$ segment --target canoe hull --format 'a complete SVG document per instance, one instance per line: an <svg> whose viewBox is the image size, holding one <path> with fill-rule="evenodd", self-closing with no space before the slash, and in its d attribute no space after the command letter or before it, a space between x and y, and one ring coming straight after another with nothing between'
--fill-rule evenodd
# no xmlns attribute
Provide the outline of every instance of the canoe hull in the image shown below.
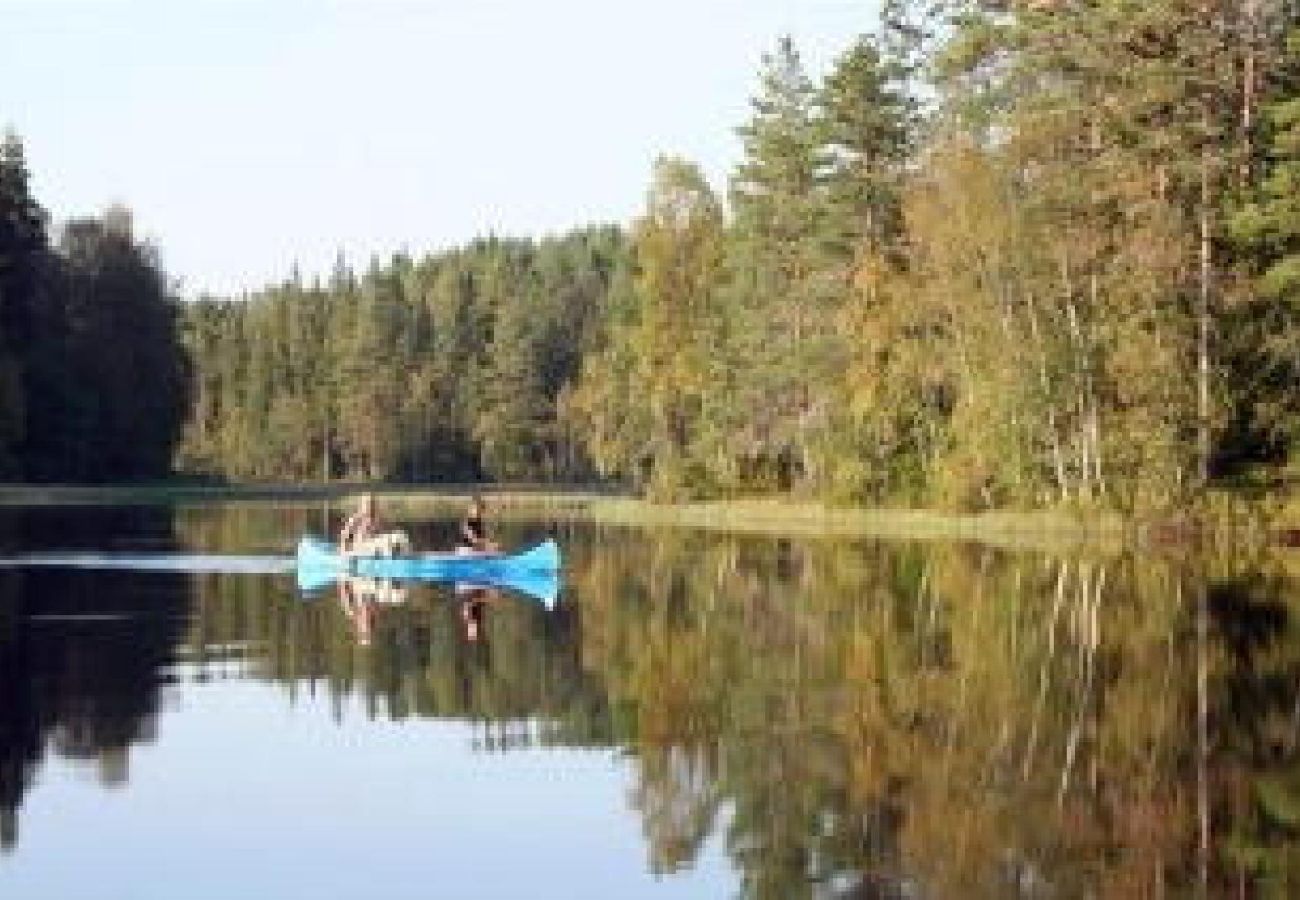
<svg viewBox="0 0 1300 900"><path fill-rule="evenodd" d="M351 557L340 555L333 544L312 536L305 536L300 540L297 551L297 581L302 590L315 590L341 578L356 576L379 579L469 583L492 587L502 587L521 591L549 603L553 601L558 590L558 576L561 561L558 546L550 539L530 549L512 554L488 554L432 553L395 557Z"/></svg>

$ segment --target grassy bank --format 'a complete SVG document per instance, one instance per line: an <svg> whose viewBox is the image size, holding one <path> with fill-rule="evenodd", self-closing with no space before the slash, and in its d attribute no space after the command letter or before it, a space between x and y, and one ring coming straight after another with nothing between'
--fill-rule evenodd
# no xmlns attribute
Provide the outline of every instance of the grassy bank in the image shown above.
<svg viewBox="0 0 1300 900"><path fill-rule="evenodd" d="M753 499L671 505L659 504L586 488L556 489L552 486L418 485L371 486L359 484L222 486L159 484L120 486L0 486L0 506L97 505L155 505L253 503L308 503L347 504L356 493L370 489L378 496L386 515L398 519L458 513L474 492L487 496L495 518L544 518L631 527L681 527L749 533L852 536L909 539L953 539L1029 545L1121 542L1132 534L1132 523L1116 515L1091 512L995 512L962 515L920 510L846 509L784 499Z"/></svg>
<svg viewBox="0 0 1300 900"><path fill-rule="evenodd" d="M995 512L976 514L957 514L921 510L840 508L780 499L759 499L677 505L658 505L632 499L597 499L588 510L591 520L612 524L673 526L767 533L823 534L908 539L994 540L998 542L1086 542L1122 540L1129 531L1127 523L1118 516L1061 512Z"/></svg>
<svg viewBox="0 0 1300 900"><path fill-rule="evenodd" d="M251 503L316 503L345 506L360 491L374 491L386 515L399 520L423 516L459 514L472 493L487 496L495 519L545 519L634 527L676 527L763 534L852 536L910 540L965 540L1026 547L1144 543L1180 543L1203 538L1257 542L1285 530L1285 522L1300 522L1300 504L1274 494L1265 500L1230 491L1212 493L1196 509L1137 516L1094 510L996 511L977 513L954 513L928 510L831 507L787 498L742 499L702 503L658 504L596 488L546 485L370 485L355 483L217 486L167 483L113 486L0 486L0 506L99 505L175 505Z"/></svg>
<svg viewBox="0 0 1300 900"><path fill-rule="evenodd" d="M516 485L497 487L474 484L456 485L382 485L337 482L326 484L203 485L180 483L161 483L105 486L0 484L0 506L115 505L169 505L191 503L270 503L345 502L362 492L373 492L390 508L418 510L447 506L461 506L475 493L502 498L511 505L580 505L591 499L612 496L585 488L557 489L553 486Z"/></svg>

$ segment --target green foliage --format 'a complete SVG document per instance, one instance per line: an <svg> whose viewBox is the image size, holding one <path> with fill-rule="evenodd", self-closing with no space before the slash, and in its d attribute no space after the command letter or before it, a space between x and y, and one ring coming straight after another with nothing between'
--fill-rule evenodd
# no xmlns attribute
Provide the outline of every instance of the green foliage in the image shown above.
<svg viewBox="0 0 1300 900"><path fill-rule="evenodd" d="M0 478L45 481L126 481L167 477L171 471L172 455L189 408L189 367L179 341L176 302L155 248L133 237L129 210L112 207L99 219L76 219L65 226L57 249L48 246L44 213L30 193L22 143L10 132L0 144Z"/></svg>
<svg viewBox="0 0 1300 900"><path fill-rule="evenodd" d="M633 472L652 497L669 498L687 495L701 488L697 462L709 438L711 405L717 402L714 378L720 347L720 326L717 292L723 259L723 217L720 203L694 164L663 157L657 163L645 214L635 225L632 249L636 267L630 308L610 326L604 349L589 361L581 387L568 398L567 417L577 427L585 423L595 460L603 472Z"/></svg>
<svg viewBox="0 0 1300 900"><path fill-rule="evenodd" d="M187 325L199 366L198 406L185 443L187 464L239 478L577 478L600 474L661 500L781 491L846 503L934 504L958 508L1088 506L1134 509L1179 503L1242 466L1290 462L1300 444L1297 204L1300 119L1294 13L1277 4L1131 0L1078 3L987 3L980 0L888 0L879 33L855 39L818 82L788 37L763 57L726 209L693 164L667 157L656 163L646 208L628 238L599 228L540 243L490 239L416 263L401 258L358 279L342 268L330 286L275 288L219 314L196 310Z"/></svg>
<svg viewBox="0 0 1300 900"><path fill-rule="evenodd" d="M30 348L34 313L43 293L42 281L48 266L48 251L44 215L30 191L28 171L22 142L14 132L8 130L0 142L0 477L14 477L22 472L23 443L26 437L25 381L24 358Z"/></svg>
<svg viewBox="0 0 1300 900"><path fill-rule="evenodd" d="M577 437L558 428L555 406L564 387L573 381L586 351L597 341L611 283L623 261L623 237L616 228L592 228L540 242L491 239L416 262L400 254L384 265L375 261L359 279L341 261L329 285L304 286L294 280L239 301L209 299L187 305L184 334L198 370L194 411L181 450L181 467L234 479L284 481L353 478L403 480L578 479L591 472Z"/></svg>
<svg viewBox="0 0 1300 900"><path fill-rule="evenodd" d="M1275 461L1289 459L1300 447L1300 402L1294 389L1300 373L1300 240L1300 120L1300 100L1294 93L1300 86L1300 31L1291 31L1277 66L1278 97L1264 107L1262 153L1258 163L1259 178L1245 193L1229 221L1229 234L1254 287L1253 301L1233 315L1237 339L1228 360L1231 385L1242 400L1236 411L1235 434L1223 450L1233 461L1266 459Z"/></svg>
<svg viewBox="0 0 1300 900"><path fill-rule="evenodd" d="M1234 172L1272 187L1274 207L1255 210L1255 229L1275 257L1290 233L1278 222L1293 204L1286 169L1275 163L1267 176L1247 162L1259 128L1242 129L1261 104L1270 107L1276 155L1287 153L1291 80L1281 45L1285 17L1234 5L1110 0L1094 4L890 3L881 37L858 39L818 87L810 82L789 39L763 60L752 121L741 129L745 156L734 178L725 277L719 286L718 373L711 379L725 399L710 406L709 441L695 442L693 478L648 478L672 457L631 436L660 420L648 396L609 420L627 440L599 439L633 478L667 496L774 489L816 493L839 501L932 503L969 509L1070 504L1146 507L1180 501L1232 458L1276 458L1278 442L1250 441L1261 422L1294 423L1289 393L1297 329L1289 310L1265 301L1285 290L1293 263L1276 258L1254 285L1238 277L1244 261L1227 242L1224 223L1240 192ZM587 380L616 377L613 357L588 370ZM624 370L650 354L630 346L618 349Z"/></svg>
<svg viewBox="0 0 1300 900"><path fill-rule="evenodd" d="M775 52L764 56L751 122L739 129L745 154L732 183L732 201L735 217L730 243L728 297L731 311L733 358L745 361L743 376L736 380L734 400L741 457L737 482L790 488L811 477L806 451L808 437L824 425L828 411L828 389L840 360L840 342L832 327L832 313L841 296L832 262L836 240L844 236L833 225L825 176L832 159L825 121L817 116L817 93L790 38L782 38Z"/></svg>
<svg viewBox="0 0 1300 900"><path fill-rule="evenodd" d="M48 468L44 460L32 460L33 473L39 478L96 481L137 480L169 474L172 454L188 404L188 369L177 339L177 309L154 251L131 237L129 214L122 210L110 210L103 220L80 220L67 224L60 247L64 268L66 332L64 375L68 380L67 404L40 420L61 434L69 445L60 462Z"/></svg>
<svg viewBox="0 0 1300 900"><path fill-rule="evenodd" d="M830 157L826 177L832 246L847 259L855 256L864 239L877 248L887 246L899 237L902 227L899 192L912 138L913 106L903 88L904 73L898 63L887 64L871 37L862 36L841 56L819 90L819 107Z"/></svg>

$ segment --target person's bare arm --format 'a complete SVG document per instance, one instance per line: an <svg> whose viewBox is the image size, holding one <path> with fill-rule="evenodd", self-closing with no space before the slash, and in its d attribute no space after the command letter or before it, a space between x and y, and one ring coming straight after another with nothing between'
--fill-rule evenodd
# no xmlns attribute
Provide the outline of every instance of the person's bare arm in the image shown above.
<svg viewBox="0 0 1300 900"><path fill-rule="evenodd" d="M346 520L339 533L339 546L341 550L345 550L349 549L356 536L355 533L357 529L357 519L354 515Z"/></svg>

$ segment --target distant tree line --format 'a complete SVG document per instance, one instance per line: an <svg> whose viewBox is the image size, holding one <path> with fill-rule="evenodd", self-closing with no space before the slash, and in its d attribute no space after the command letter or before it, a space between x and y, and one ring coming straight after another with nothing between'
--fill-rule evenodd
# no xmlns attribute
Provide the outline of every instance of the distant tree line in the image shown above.
<svg viewBox="0 0 1300 900"><path fill-rule="evenodd" d="M0 480L103 482L159 478L171 475L175 450L189 407L189 365L179 338L178 305L155 248L133 236L131 213L122 207L110 208L102 217L70 220L63 228L56 244L49 240L47 215L31 193L23 144L11 131L0 140Z"/></svg>
<svg viewBox="0 0 1300 900"><path fill-rule="evenodd" d="M1292 5L1270 0L1095 0L1085 3L888 0L878 32L858 38L817 82L788 38L763 59L751 119L740 128L744 151L724 202L690 161L664 157L655 166L644 213L627 232L599 227L540 242L491 239L417 262L401 256L356 278L343 266L328 285L288 282L243 301L209 301L188 308L185 337L197 363L197 405L185 439L184 465L238 478L614 478L664 500L784 490L844 502L934 504L963 508L1079 503L1129 507L1180 501L1216 480L1290 461L1300 439L1300 305L1300 212L1300 47Z"/></svg>
<svg viewBox="0 0 1300 900"><path fill-rule="evenodd" d="M202 300L186 306L185 341L196 363L195 402L182 447L181 468L233 479L271 480L376 479L398 480L567 479L591 477L580 430L557 415L557 401L597 345L609 302L630 283L624 237L616 227L596 227L541 241L488 239L417 261L402 254L357 276L341 259L328 283L305 284L297 277L241 300Z"/></svg>

